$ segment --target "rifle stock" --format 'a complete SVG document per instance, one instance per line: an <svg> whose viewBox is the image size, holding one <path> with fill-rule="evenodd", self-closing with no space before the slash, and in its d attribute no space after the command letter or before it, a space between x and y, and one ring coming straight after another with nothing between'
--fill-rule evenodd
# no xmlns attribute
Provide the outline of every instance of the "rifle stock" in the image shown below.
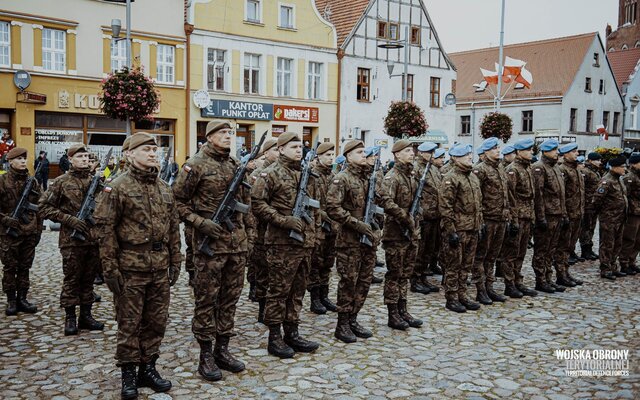
<svg viewBox="0 0 640 400"><path fill-rule="evenodd" d="M42 167L42 163L39 163L35 171L33 176L28 178L23 187L21 196L12 213L11 218L19 220L24 224L28 224L31 221L25 212L28 211L38 212L38 206L28 201L29 196L33 191L33 187L36 181L36 177L41 171ZM5 233L13 238L18 238L19 233L16 229L8 228Z"/></svg>
<svg viewBox="0 0 640 400"><path fill-rule="evenodd" d="M370 175L369 182L364 218L364 222L368 224L373 228L377 230L379 226L375 220L375 215L380 215L384 213L384 209L375 204L375 193L377 177L377 173L382 165L378 154L371 176ZM360 239L360 243L364 244L369 247L373 247L373 243L369 237L363 234Z"/></svg>

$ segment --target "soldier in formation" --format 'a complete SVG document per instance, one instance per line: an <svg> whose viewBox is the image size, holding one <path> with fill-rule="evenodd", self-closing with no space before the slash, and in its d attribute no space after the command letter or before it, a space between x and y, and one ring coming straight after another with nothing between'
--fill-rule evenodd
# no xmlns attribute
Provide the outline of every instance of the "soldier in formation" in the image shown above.
<svg viewBox="0 0 640 400"><path fill-rule="evenodd" d="M629 170L623 178L627 193L628 207L627 218L624 226L622 247L619 259L621 267L621 272L631 276L640 273L640 270L636 264L636 260L640 246L640 154L634 154L628 159Z"/></svg>

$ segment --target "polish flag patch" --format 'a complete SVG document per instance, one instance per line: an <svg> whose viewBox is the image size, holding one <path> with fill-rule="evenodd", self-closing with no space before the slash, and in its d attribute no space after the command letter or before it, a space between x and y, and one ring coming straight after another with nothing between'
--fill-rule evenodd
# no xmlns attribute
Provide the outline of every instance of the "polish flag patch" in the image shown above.
<svg viewBox="0 0 640 400"><path fill-rule="evenodd" d="M110 193L112 190L113 189L109 186L105 186L103 190L103 192L108 193Z"/></svg>
<svg viewBox="0 0 640 400"><path fill-rule="evenodd" d="M187 173L191 171L193 169L190 166L185 164L183 168L186 173L187 171Z"/></svg>

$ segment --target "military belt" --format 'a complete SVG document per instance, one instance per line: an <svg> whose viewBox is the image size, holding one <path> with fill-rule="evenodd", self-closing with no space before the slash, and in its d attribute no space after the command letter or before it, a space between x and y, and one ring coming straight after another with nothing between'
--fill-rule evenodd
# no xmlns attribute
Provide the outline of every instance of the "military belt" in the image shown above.
<svg viewBox="0 0 640 400"><path fill-rule="evenodd" d="M127 243L120 243L120 249L123 250L139 252L144 252L151 251L156 252L163 251L164 247L164 243L161 241L155 241L157 242L152 242L140 244L136 245Z"/></svg>

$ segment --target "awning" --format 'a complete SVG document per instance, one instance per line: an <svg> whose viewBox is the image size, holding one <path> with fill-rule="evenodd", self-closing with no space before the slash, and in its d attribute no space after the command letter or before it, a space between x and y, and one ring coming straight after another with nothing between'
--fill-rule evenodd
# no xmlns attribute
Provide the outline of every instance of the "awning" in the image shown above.
<svg viewBox="0 0 640 400"><path fill-rule="evenodd" d="M448 137L444 131L438 130L429 130L426 134L418 137L413 137L408 140L414 142L422 143L423 142L431 142L443 144L448 144L449 142Z"/></svg>

